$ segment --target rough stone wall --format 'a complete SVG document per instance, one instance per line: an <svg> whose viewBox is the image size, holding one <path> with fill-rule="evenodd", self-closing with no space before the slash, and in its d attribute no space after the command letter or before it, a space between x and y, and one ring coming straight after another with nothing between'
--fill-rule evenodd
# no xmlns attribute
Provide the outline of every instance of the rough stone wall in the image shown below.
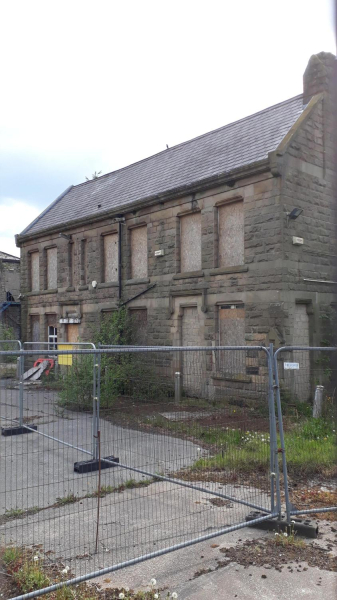
<svg viewBox="0 0 337 600"><path fill-rule="evenodd" d="M0 260L0 304L7 301L7 292L11 293L15 301L19 303L20 285L20 262L14 261ZM9 327L13 330L15 339L19 339L21 334L20 321L20 306L11 306L2 313L0 317L0 340L2 336L1 331L2 326Z"/></svg>
<svg viewBox="0 0 337 600"><path fill-rule="evenodd" d="M17 302L20 291L20 262L2 261L0 258L0 302L6 301L6 292L9 291Z"/></svg>
<svg viewBox="0 0 337 600"><path fill-rule="evenodd" d="M279 173L260 173L216 188L135 210L125 214L125 223L122 227L122 281L121 300L131 308L147 308L147 339L149 344L168 345L179 342L175 312L196 298L198 318L201 324L203 343L210 346L219 343L219 305L224 304L243 304L245 312L245 340L248 345L273 343L277 346L292 342L296 302L306 302L309 307L310 341L320 342L320 303L329 306L333 299L331 284L307 283L304 279L333 279L334 230L335 212L333 201L331 161L326 126L327 118L325 102L319 102L294 135L289 146L279 158ZM40 314L41 336L45 340L44 314L55 313L58 319L74 313L80 317L79 336L81 340L90 339L104 311L113 309L119 302L118 281L107 281L104 272L104 237L117 233L118 228L111 218L69 230L71 243L55 234L26 242L22 250L22 289L25 295L23 311L23 336L29 337L28 315ZM236 212L239 205L243 206L244 257L231 248L225 261L227 247L221 236L226 229L226 223L219 227L227 209ZM133 277L131 244L132 236L139 226L147 236L147 277ZM44 286L43 259L44 247L57 245L58 291L50 293ZM196 263L190 262L190 239L180 224L191 217L200 220L201 240L201 264L199 269L194 268ZM40 254L40 292L32 293L29 281L29 253L38 249ZM295 207L303 208L303 214L295 221L288 221L286 213ZM293 246L293 235L304 238L303 246ZM65 329L61 324L58 329L60 340L65 339ZM164 250L164 256L155 257L155 250ZM99 282L95 290L91 284L92 280ZM70 278L70 244L72 261ZM260 364L249 364L261 370Z"/></svg>
<svg viewBox="0 0 337 600"><path fill-rule="evenodd" d="M293 343L296 303L303 302L311 306L312 317L310 321L310 343L319 345L321 341L319 314L321 305L333 303L335 288L333 282L335 278L336 234L336 209L334 197L334 173L331 169L332 164L331 157L332 149L325 135L326 125L330 117L327 101L323 98L319 101L293 138L283 158L283 172L281 192L283 235L283 275L284 289L282 298L284 307L288 306L288 325L285 335L287 343ZM302 214L295 220L288 219L286 213L296 207L303 209ZM293 236L303 238L303 245L293 245Z"/></svg>
<svg viewBox="0 0 337 600"><path fill-rule="evenodd" d="M248 343L261 342L261 333L265 338L273 316L263 316L263 330L254 315L254 306L259 305L259 315L262 298L267 310L271 301L278 302L282 282L281 245L281 227L278 202L279 180L267 173L252 177L231 187L225 186L139 210L125 215L126 220L122 230L122 301L127 301L154 284L152 289L131 302L128 306L146 307L148 311L147 323L149 343L172 344L174 336L172 321L172 305L177 297L184 303L194 293L200 300L200 318L203 322L203 340L208 345L217 343L216 308L218 302L243 302L246 307L246 334ZM24 336L29 338L28 314L41 315L41 338L45 340L46 330L43 321L45 313L55 313L58 319L76 313L81 319L79 334L80 339L90 339L92 328L98 324L102 310L110 309L118 305L118 281L105 281L104 266L104 237L117 232L116 226L110 218L100 223L70 230L71 244L56 233L25 244L22 250L22 287L25 297L23 312ZM218 249L219 215L224 203L239 199L244 204L244 238L245 250L244 263L238 257L238 265L219 265ZM181 220L190 212L200 220L201 236L201 270L181 271ZM132 278L130 266L130 233L137 225L146 227L148 268L147 279ZM43 258L46 246L57 246L58 292L52 292L46 288ZM39 276L40 292L31 291L29 271L32 252L39 249L40 263ZM59 325L59 340L65 339L65 327ZM83 247L85 243L87 260L83 266ZM164 250L164 256L155 257L155 250ZM96 290L91 286L92 281L98 281ZM189 247L182 245L188 255ZM86 276L81 275L85 267Z"/></svg>

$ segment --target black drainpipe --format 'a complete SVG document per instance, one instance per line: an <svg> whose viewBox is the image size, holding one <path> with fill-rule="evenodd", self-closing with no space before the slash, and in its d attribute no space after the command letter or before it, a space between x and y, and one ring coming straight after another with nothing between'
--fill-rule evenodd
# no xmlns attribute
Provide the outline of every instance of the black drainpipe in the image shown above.
<svg viewBox="0 0 337 600"><path fill-rule="evenodd" d="M118 223L118 296L120 301L122 294L122 247L121 240L122 224L120 220Z"/></svg>

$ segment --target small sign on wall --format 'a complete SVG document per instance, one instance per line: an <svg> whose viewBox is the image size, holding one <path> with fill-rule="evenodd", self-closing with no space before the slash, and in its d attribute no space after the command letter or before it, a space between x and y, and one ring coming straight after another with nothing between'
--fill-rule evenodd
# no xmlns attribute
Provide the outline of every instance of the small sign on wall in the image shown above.
<svg viewBox="0 0 337 600"><path fill-rule="evenodd" d="M284 362L284 369L289 370L298 370L299 368L299 363L295 362Z"/></svg>

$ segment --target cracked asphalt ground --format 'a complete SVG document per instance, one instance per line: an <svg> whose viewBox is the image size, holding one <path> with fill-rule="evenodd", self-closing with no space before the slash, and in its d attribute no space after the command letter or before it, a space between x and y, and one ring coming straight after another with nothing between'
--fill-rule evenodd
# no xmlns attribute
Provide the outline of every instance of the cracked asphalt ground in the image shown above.
<svg viewBox="0 0 337 600"><path fill-rule="evenodd" d="M206 492L187 490L166 482L156 482L146 486L107 494L101 501L100 510L98 550L95 554L95 542L97 519L97 497L83 497L97 491L97 473L79 476L73 472L74 461L86 459L85 454L34 434L9 438L1 437L0 513L6 518L0 525L0 542L33 546L53 559L70 566L75 575L95 570L194 537L211 532L245 519L250 508L231 502L214 502L214 498ZM265 544L273 538L273 534L247 528L138 565L99 579L100 586L146 588L151 577L155 577L160 587L177 591L180 598L205 598L205 590L211 598L258 598L278 599L310 597L328 600L335 598L336 576L334 562L336 537L331 524L320 520L321 538L307 543L310 550L298 559L281 549L277 558ZM103 456L115 454L122 460L155 472L172 472L188 466L199 456L198 447L190 441L182 440L166 435L135 431L102 420ZM55 412L53 392L26 392L25 420L36 423L40 430L69 441L80 448L91 449L92 419L84 413ZM262 491L248 485L225 485L204 481L204 487L268 506L268 500ZM143 477L119 468L102 471L102 485L115 487L132 478L139 482ZM8 390L5 399L2 393L1 416L16 418L15 390ZM32 508L32 513L14 514ZM72 493L76 501L65 501ZM62 503L55 506L58 497ZM2 426L9 424L4 420Z"/></svg>

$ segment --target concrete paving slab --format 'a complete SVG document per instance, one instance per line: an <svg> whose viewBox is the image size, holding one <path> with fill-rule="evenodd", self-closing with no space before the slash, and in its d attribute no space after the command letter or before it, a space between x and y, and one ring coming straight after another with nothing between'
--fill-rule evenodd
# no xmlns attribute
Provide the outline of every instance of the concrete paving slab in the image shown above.
<svg viewBox="0 0 337 600"><path fill-rule="evenodd" d="M177 421L192 420L196 418L203 418L212 415L212 412L208 411L197 412L179 411L175 411L173 412L168 412L158 413L162 416L167 419L171 421Z"/></svg>
<svg viewBox="0 0 337 600"><path fill-rule="evenodd" d="M89 459L90 455L47 438L36 432L24 435L9 437L0 436L0 451L2 460L0 466L0 514L12 509L27 509L33 507L45 507L54 503L56 499L70 495L81 496L97 489L98 472L81 475L74 473L74 462ZM174 472L191 465L200 455L198 446L192 442L166 435L127 429L118 426L101 418L100 426L101 436L101 456L118 456L121 463L142 469L153 474ZM77 448L92 452L93 448L93 420L90 414L58 409L57 402L57 393L44 390L26 390L24 398L24 417L28 423L35 423L38 427L38 431L71 444ZM1 389L1 426L8 426L11 422L5 420L18 418L18 390ZM117 486L132 478L137 481L144 479L144 476L128 470L112 468L102 472L102 485Z"/></svg>
<svg viewBox="0 0 337 600"><path fill-rule="evenodd" d="M306 572L282 573L275 570L262 571L259 567L251 567L246 570L243 566L233 563L215 572L204 575L177 588L179 600L205 600L205 598L248 600L288 600L313 599L336 600L336 573L329 571L323 571L316 568L308 568Z"/></svg>
<svg viewBox="0 0 337 600"><path fill-rule="evenodd" d="M214 497L210 494L188 489L166 482L156 482L144 488L127 489L121 493L112 493L101 499L99 526L99 541L97 555L95 551L97 512L97 498L89 498L57 508L50 508L20 519L16 518L0 525L0 544L26 545L41 544L44 551L69 563L73 572L78 575L124 561L195 538L211 533L240 522L244 522L249 508L233 502L228 502L221 506L214 505L212 501ZM244 498L248 488L234 490L232 486L222 486L224 494L236 493L236 497ZM218 484L208 484L210 491L219 489ZM267 501L259 490L261 501Z"/></svg>

